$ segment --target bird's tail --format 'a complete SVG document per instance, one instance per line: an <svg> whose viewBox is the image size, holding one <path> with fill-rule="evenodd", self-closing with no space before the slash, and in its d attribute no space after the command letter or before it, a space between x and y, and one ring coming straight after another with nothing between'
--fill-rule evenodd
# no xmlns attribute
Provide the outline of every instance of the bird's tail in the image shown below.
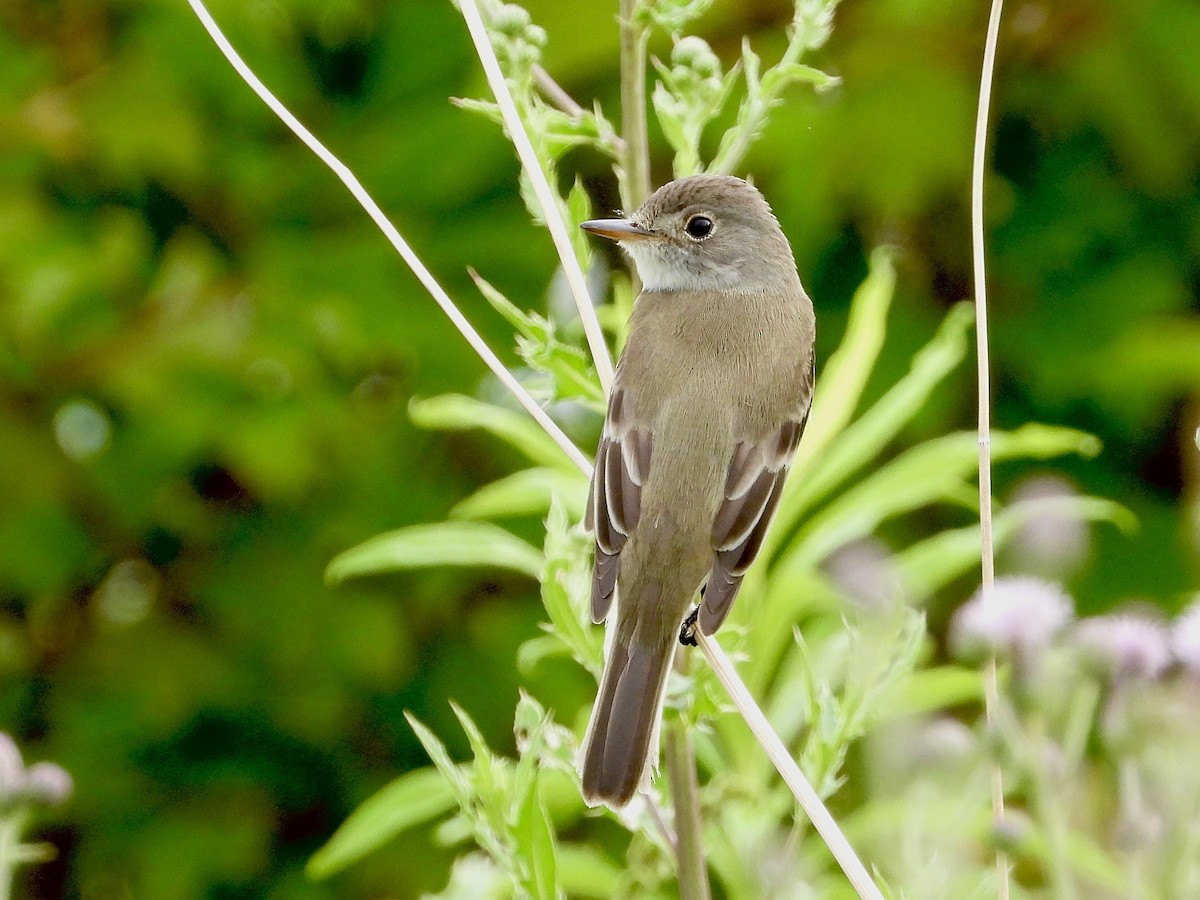
<svg viewBox="0 0 1200 900"><path fill-rule="evenodd" d="M598 694L582 750L580 767L584 800L591 806L603 803L616 807L625 805L646 781L651 766L657 762L658 731L667 678L678 638L671 631L651 639L651 644L642 643L636 638L622 638L619 628L615 628Z"/></svg>

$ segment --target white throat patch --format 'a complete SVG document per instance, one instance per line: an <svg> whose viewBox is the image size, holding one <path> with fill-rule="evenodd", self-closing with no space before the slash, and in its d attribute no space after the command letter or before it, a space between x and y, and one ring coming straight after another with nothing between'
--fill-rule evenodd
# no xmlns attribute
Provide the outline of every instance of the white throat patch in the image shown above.
<svg viewBox="0 0 1200 900"><path fill-rule="evenodd" d="M715 272L698 272L689 267L663 259L662 255L649 247L630 242L622 245L633 259L644 290L659 291L672 291L693 290L697 291L726 289L733 286L737 279L736 273L731 270Z"/></svg>

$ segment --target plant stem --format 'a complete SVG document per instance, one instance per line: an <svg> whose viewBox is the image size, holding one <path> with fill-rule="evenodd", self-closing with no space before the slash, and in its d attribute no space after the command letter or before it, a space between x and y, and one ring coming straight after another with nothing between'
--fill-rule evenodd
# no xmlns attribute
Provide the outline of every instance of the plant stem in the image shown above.
<svg viewBox="0 0 1200 900"><path fill-rule="evenodd" d="M1132 848L1129 853L1129 900L1142 900L1147 894L1146 861L1145 845L1146 837L1142 830L1146 812L1140 775L1135 760L1128 754L1118 761L1118 790L1120 815L1132 832Z"/></svg>
<svg viewBox="0 0 1200 900"><path fill-rule="evenodd" d="M577 117L586 115L586 111L557 83L541 65L534 65L532 71L535 84L544 97L565 113Z"/></svg>
<svg viewBox="0 0 1200 900"><path fill-rule="evenodd" d="M982 590L986 596L994 589L994 546L993 542L990 434L990 372L984 243L983 190L989 112L998 32L1003 1L992 0L981 75L972 172L972 229L976 307L978 382L979 485L980 507ZM990 728L993 723L999 692L996 660L993 656L985 666L984 677L986 718ZM1000 764L997 760L991 768L991 803L994 822L999 825L1004 820L1004 798L1003 775ZM1009 865L1006 853L999 849L996 854L996 868L999 900L1009 900Z"/></svg>
<svg viewBox="0 0 1200 900"><path fill-rule="evenodd" d="M635 21L636 0L621 0L619 9L622 137L624 141L622 192L622 201L629 213L642 204L650 192L649 158L647 122L646 76L647 30Z"/></svg>
<svg viewBox="0 0 1200 900"><path fill-rule="evenodd" d="M812 785L801 771L755 701L717 641L695 629L697 643L735 706L791 791L804 812L810 819L860 898L864 900L883 900L883 896Z"/></svg>
<svg viewBox="0 0 1200 900"><path fill-rule="evenodd" d="M668 778L675 815L676 842L675 847L681 900L709 900L711 894L701 836L701 818L695 757L687 725L682 716L675 716L667 727L665 751ZM677 667L683 668L683 654L678 654Z"/></svg>
<svg viewBox="0 0 1200 900"><path fill-rule="evenodd" d="M1026 716L1025 727L1029 749L1029 769L1032 774L1034 797L1034 809L1047 836L1048 868L1052 895L1058 900L1077 900L1078 895L1068 855L1069 822L1066 792L1072 782L1068 779L1056 780L1047 769L1047 748L1049 743L1044 715L1039 711Z"/></svg>
<svg viewBox="0 0 1200 900"><path fill-rule="evenodd" d="M23 829L23 816L19 813L11 813L0 818L0 900L10 900L16 870L20 862L19 853L21 836Z"/></svg>

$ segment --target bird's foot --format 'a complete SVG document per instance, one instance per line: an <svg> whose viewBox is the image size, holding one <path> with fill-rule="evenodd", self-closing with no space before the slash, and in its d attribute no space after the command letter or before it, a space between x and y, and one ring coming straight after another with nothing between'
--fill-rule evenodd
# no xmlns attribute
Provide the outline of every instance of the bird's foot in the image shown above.
<svg viewBox="0 0 1200 900"><path fill-rule="evenodd" d="M680 645L688 646L697 646L696 633L696 624L699 610L699 606L696 606L683 621L680 629L679 638Z"/></svg>

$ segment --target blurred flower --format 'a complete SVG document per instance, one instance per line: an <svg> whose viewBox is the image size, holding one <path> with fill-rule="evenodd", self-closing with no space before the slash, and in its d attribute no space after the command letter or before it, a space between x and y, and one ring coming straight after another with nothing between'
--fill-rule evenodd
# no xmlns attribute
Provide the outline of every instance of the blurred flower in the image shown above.
<svg viewBox="0 0 1200 900"><path fill-rule="evenodd" d="M1200 676L1200 594L1198 594L1189 607L1177 617L1172 627L1171 644L1175 656L1184 667L1188 673L1194 676Z"/></svg>
<svg viewBox="0 0 1200 900"><path fill-rule="evenodd" d="M1130 679L1154 679L1161 675L1171 663L1171 655L1168 629L1161 623L1141 615L1115 614L1089 618L1079 623L1075 630L1074 641L1083 653L1085 658L1097 672L1115 681Z"/></svg>
<svg viewBox="0 0 1200 900"><path fill-rule="evenodd" d="M24 794L28 801L36 805L54 807L63 804L73 793L73 780L67 771L56 764L48 762L41 762L33 765L25 772Z"/></svg>
<svg viewBox="0 0 1200 900"><path fill-rule="evenodd" d="M888 547L880 541L870 538L854 542L839 549L828 560L825 567L830 578L842 594L866 607L878 607L887 605L901 593L899 575L892 561L892 555Z"/></svg>
<svg viewBox="0 0 1200 900"><path fill-rule="evenodd" d="M1063 578L1076 570L1087 556L1091 546L1091 531L1087 522L1070 512L1069 503L1080 494L1068 480L1057 476L1044 475L1031 477L1021 482L1011 494L1012 506L1029 503L1028 515L1016 529L1007 547L1017 570L1051 578Z"/></svg>
<svg viewBox="0 0 1200 900"><path fill-rule="evenodd" d="M29 805L51 807L60 805L68 799L73 790L73 783L69 774L61 767L53 763L45 762L38 763L26 769L19 748L9 735L0 732L0 811L6 812L15 808Z"/></svg>
<svg viewBox="0 0 1200 900"><path fill-rule="evenodd" d="M1006 577L997 579L991 592L979 591L955 613L951 627L951 644L956 654L963 658L975 659L992 654L1017 657L1028 661L1049 644L1054 635L1070 621L1074 614L1073 601L1058 585L1029 577Z"/></svg>
<svg viewBox="0 0 1200 900"><path fill-rule="evenodd" d="M0 732L0 806L7 806L7 799L20 791L24 778L24 765L19 749L13 740L6 734Z"/></svg>

